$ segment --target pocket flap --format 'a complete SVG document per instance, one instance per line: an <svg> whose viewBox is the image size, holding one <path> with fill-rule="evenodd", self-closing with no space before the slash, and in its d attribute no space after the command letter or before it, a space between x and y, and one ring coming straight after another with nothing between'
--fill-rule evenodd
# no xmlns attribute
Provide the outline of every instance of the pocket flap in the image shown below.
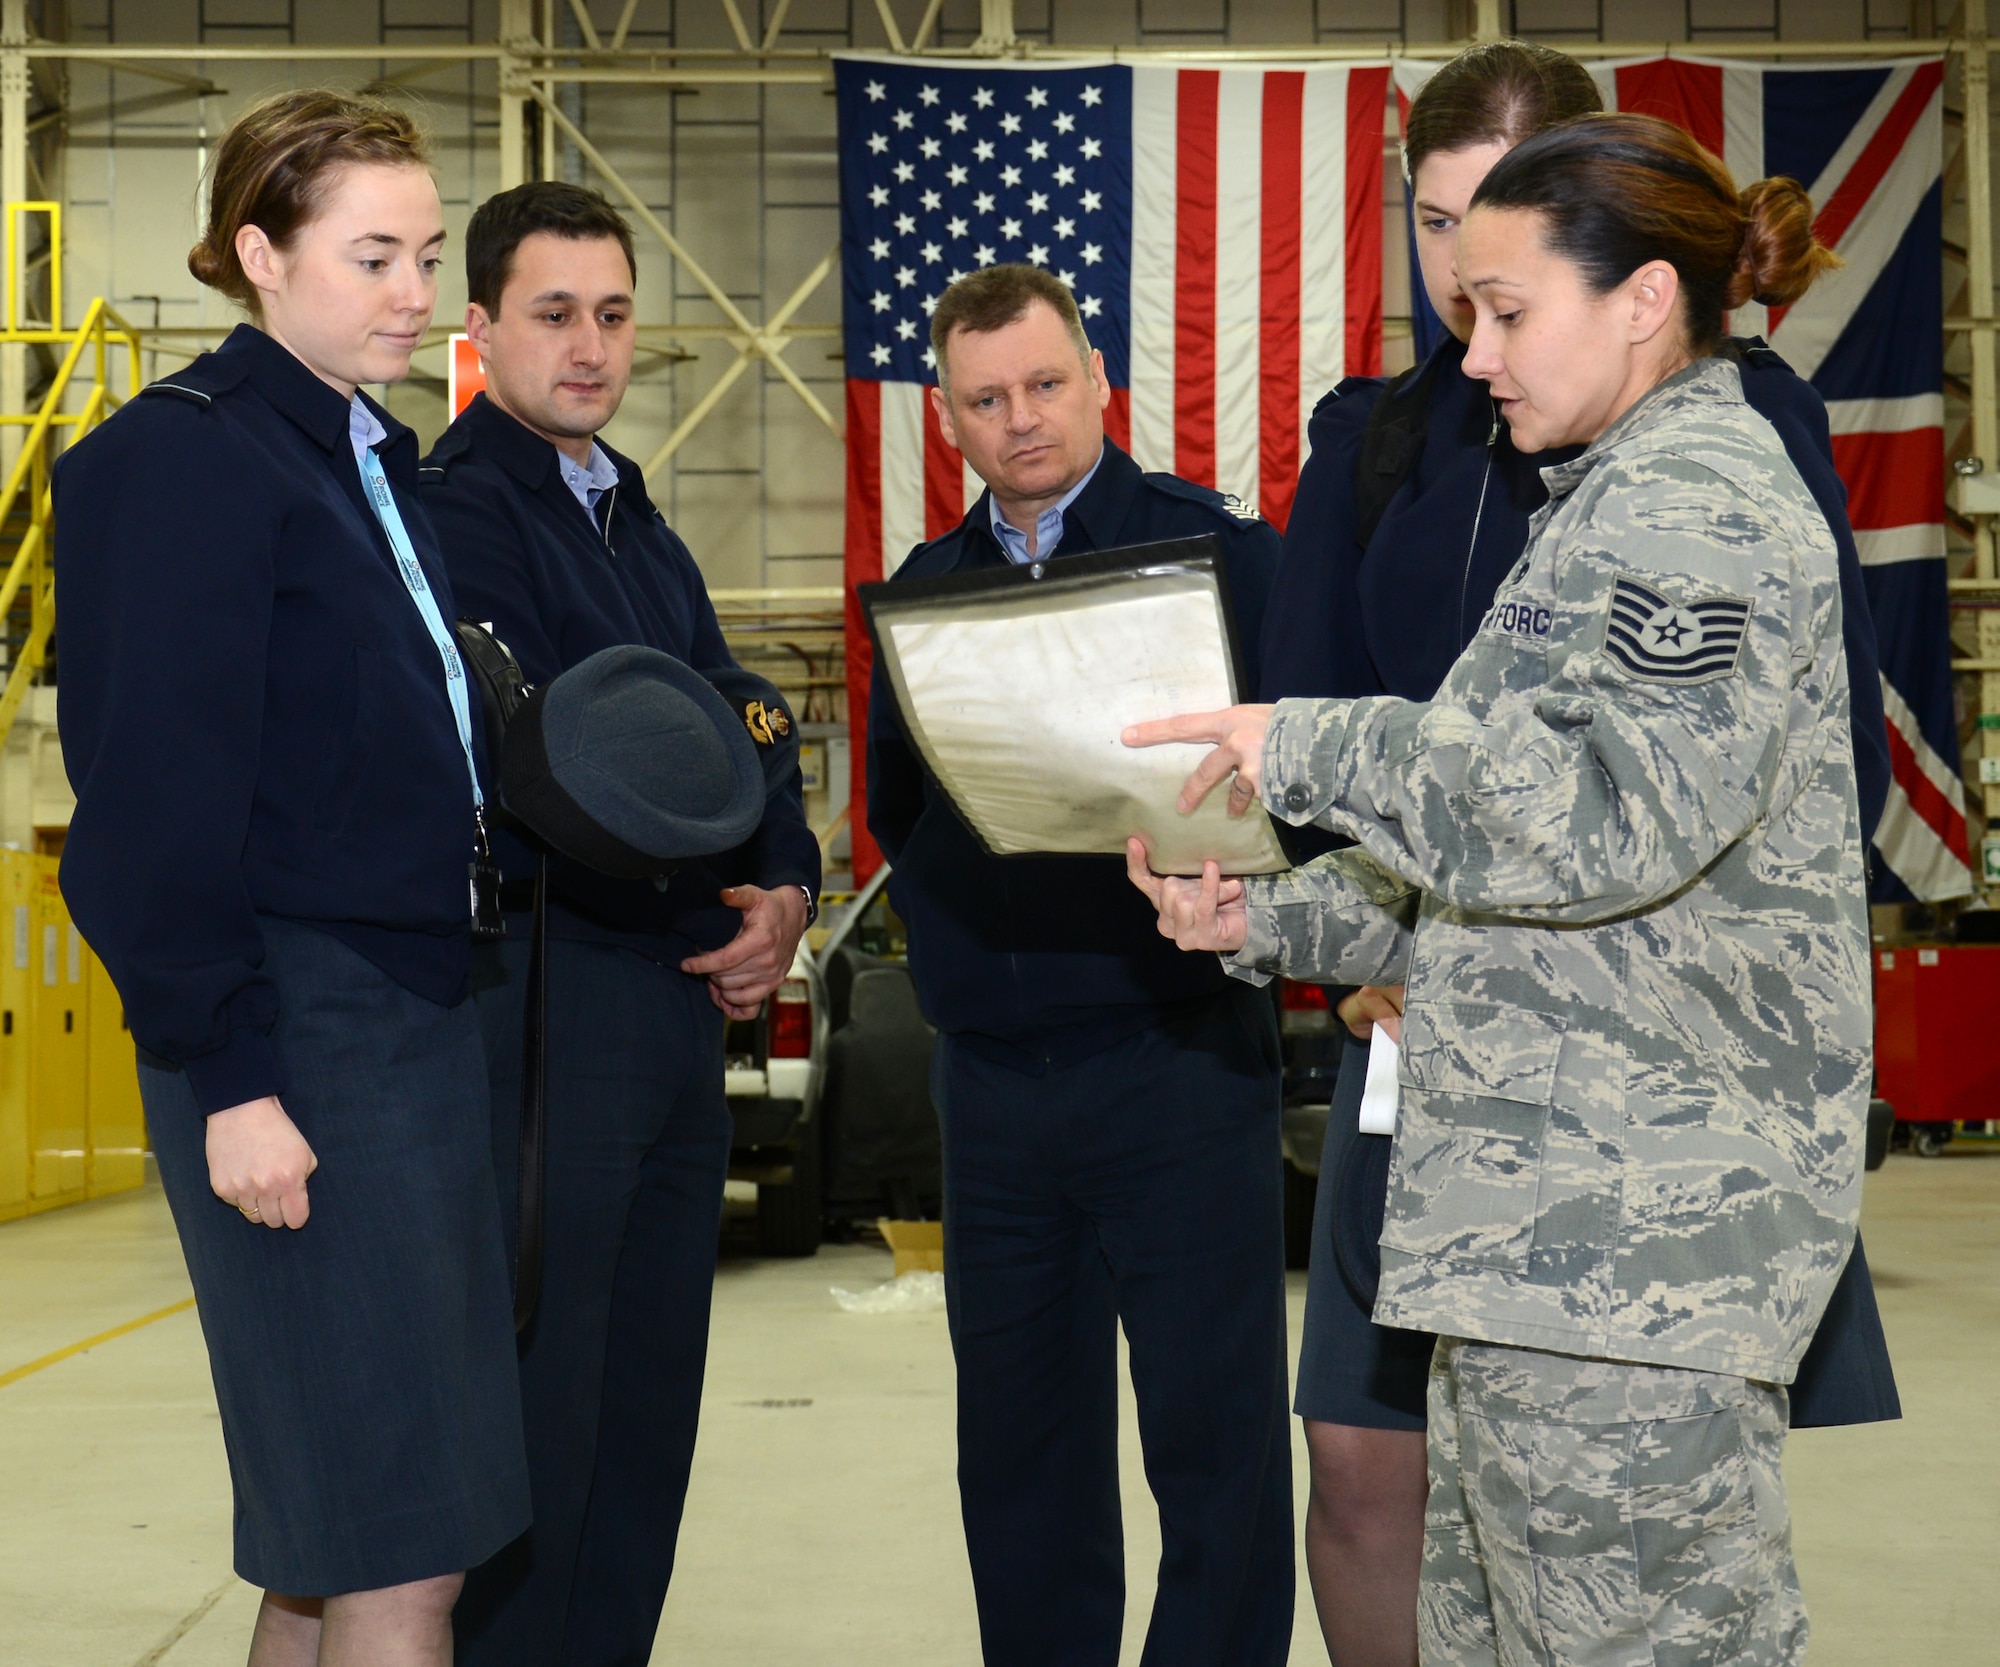
<svg viewBox="0 0 2000 1667"><path fill-rule="evenodd" d="M1414 1002L1403 1016L1402 1077L1412 1087L1427 1091L1540 1105L1551 1102L1565 1026L1561 1018L1529 1009L1477 1002Z"/></svg>

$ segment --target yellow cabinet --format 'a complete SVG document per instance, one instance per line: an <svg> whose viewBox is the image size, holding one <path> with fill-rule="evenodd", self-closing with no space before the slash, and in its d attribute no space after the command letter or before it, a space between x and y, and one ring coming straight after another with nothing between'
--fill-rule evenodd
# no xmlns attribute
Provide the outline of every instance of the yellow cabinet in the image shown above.
<svg viewBox="0 0 2000 1667"><path fill-rule="evenodd" d="M94 1197L143 1185L147 1134L137 1079L135 1049L120 997L102 963L84 946L84 974L88 989L87 1127L89 1152L88 1191Z"/></svg>
<svg viewBox="0 0 2000 1667"><path fill-rule="evenodd" d="M30 974L33 988L32 1057L29 1113L32 1207L41 1208L86 1196L88 1175L87 1081L89 988L83 977L83 948L58 887L56 858L38 857Z"/></svg>
<svg viewBox="0 0 2000 1667"><path fill-rule="evenodd" d="M0 1222L27 1212L30 1206L31 1174L29 1124L31 1042L31 1000L30 969L36 929L38 872L34 856L0 849Z"/></svg>

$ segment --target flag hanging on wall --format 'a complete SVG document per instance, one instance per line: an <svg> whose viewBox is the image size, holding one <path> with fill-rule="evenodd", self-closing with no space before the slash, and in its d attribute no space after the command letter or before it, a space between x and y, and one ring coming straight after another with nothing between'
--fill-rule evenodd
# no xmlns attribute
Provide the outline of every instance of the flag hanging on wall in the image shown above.
<svg viewBox="0 0 2000 1667"><path fill-rule="evenodd" d="M1293 70L1102 64L953 66L857 56L837 62L848 473L846 498L847 674L856 774L851 800L857 880L880 861L865 833L862 738L871 660L853 586L891 575L916 545L956 526L982 488L943 439L930 406L929 309L953 277L996 262L1031 261L1070 283L1113 390L1106 431L1142 464L1238 495L1282 527L1292 503L1312 405L1345 375L1377 372L1381 365L1383 141L1388 63Z"/></svg>
<svg viewBox="0 0 2000 1667"><path fill-rule="evenodd" d="M1824 398L1878 639L1893 770L1889 801L1875 836L1874 895L1877 901L1938 900L1970 893L1972 870L1951 673L1945 556L1942 238L1942 61L1925 57L1806 68L1678 57L1591 64L1609 107L1672 119L1723 160L1739 183L1785 174L1805 184L1815 208L1815 232L1845 262L1791 308L1745 307L1730 321L1733 334L1764 337ZM1398 61L1395 80L1401 98L1411 97L1436 66Z"/></svg>

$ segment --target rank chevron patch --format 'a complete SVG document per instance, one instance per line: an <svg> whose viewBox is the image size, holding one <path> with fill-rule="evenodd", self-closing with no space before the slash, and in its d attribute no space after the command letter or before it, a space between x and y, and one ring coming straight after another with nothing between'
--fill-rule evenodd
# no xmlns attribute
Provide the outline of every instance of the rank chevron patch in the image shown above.
<svg viewBox="0 0 2000 1667"><path fill-rule="evenodd" d="M1707 597L1683 606L1632 578L1619 576L1614 583L1604 648L1610 656L1641 680L1666 683L1698 683L1726 676L1734 672L1752 607L1748 599L1726 596Z"/></svg>

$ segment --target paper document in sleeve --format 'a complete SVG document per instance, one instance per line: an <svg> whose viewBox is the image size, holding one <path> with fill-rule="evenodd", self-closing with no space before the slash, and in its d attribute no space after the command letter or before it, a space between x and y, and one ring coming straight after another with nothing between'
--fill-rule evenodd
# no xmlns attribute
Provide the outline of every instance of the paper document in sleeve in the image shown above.
<svg viewBox="0 0 2000 1667"><path fill-rule="evenodd" d="M1176 798L1208 744L1128 748L1120 733L1135 722L1229 707L1241 698L1218 540L1205 537L954 576L861 586L861 601L906 735L962 818L993 854L1123 853L1129 835L1146 837L1156 872L1193 875L1210 859L1232 875L1274 872L1289 866L1261 805L1237 819L1226 815L1227 788L1216 788L1191 817L1177 811Z"/></svg>
<svg viewBox="0 0 2000 1667"><path fill-rule="evenodd" d="M1398 1068L1400 1047L1381 1023L1373 1026L1358 1120L1359 1132L1392 1136L1396 1131L1399 1100Z"/></svg>

